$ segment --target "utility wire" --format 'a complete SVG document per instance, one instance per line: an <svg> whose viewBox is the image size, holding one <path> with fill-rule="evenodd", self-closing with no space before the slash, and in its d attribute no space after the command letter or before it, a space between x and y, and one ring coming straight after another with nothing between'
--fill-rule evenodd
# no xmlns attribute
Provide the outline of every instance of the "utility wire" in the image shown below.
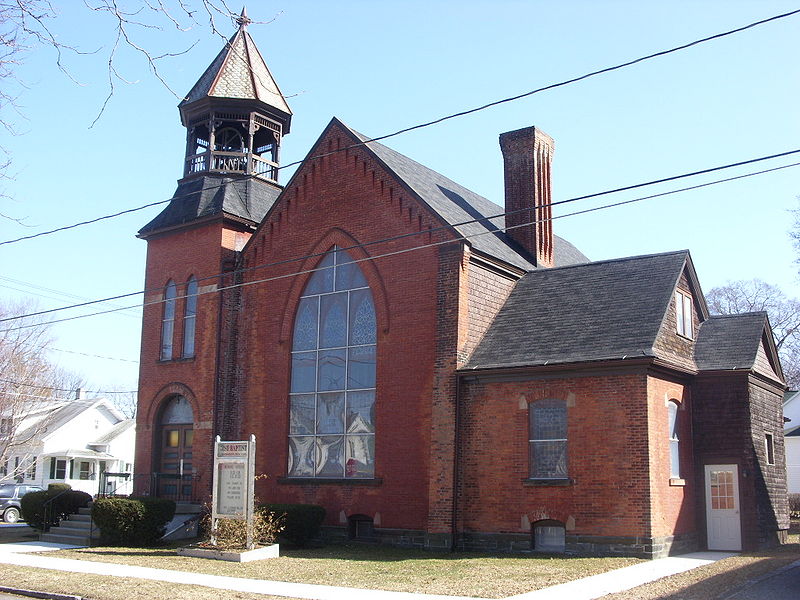
<svg viewBox="0 0 800 600"><path fill-rule="evenodd" d="M428 127L452 119L482 111L492 107L522 99L536 94L582 81L596 76L625 68L648 60L667 55L734 34L771 22L798 14L800 9L767 18L671 48L653 53L612 66L593 71L588 73L479 106L454 113L429 121L408 127L335 150L280 166L278 170L287 168L301 164L307 160L313 160L362 146L368 143L383 140L416 130ZM170 198L88 220L34 234L0 242L0 246L40 237L113 218L169 202L174 198ZM254 178L256 173L239 178L243 180ZM223 184L205 189L214 189L228 184ZM193 194L183 194L184 198Z"/></svg>
<svg viewBox="0 0 800 600"><path fill-rule="evenodd" d="M4 379L0 379L1 382L13 385L17 385L39 389L45 389L53 391L68 392L75 392L75 389L63 388L59 388L50 386L27 383ZM86 393L97 394L122 394L137 393L137 390L129 391L122 391L82 390ZM0 392L1 394L6 392Z"/></svg>
<svg viewBox="0 0 800 600"><path fill-rule="evenodd" d="M800 153L800 149L788 151L699 170L588 194L542 205L542 207L555 206L635 189L751 164L788 156ZM342 249L347 250L369 247L373 245L395 241L409 237L431 234L443 230L449 230L474 223L489 224L494 220L530 210L527 206L526 208L481 217L417 232L407 233L358 244ZM85 302L0 319L0 323L9 321L38 316L128 298L142 294L163 291L163 286L156 287ZM236 274L288 264L322 256L324 252L258 265L236 270ZM197 279L197 283L217 279L227 273L217 273ZM119 309L139 308L141 304ZM92 313L86 316L91 316L104 313Z"/></svg>
<svg viewBox="0 0 800 600"><path fill-rule="evenodd" d="M466 241L473 238L532 225L538 223L587 213L643 201L650 199L697 189L793 167L800 166L799 162L773 168L726 178L719 180L622 201L569 213L546 219L535 220L504 228L499 227L474 234L459 236L455 238L430 243L358 259L351 260L352 263L356 263L394 256L418 250ZM196 296L219 292L236 288L260 284L321 271L333 267L318 267L261 279L228 285L205 291L199 291ZM89 317L101 315L140 306L133 305L128 307L121 307L54 320L39 324L26 325L0 330L0 333L4 333L44 325L49 325ZM145 301L142 306L148 306L165 303L164 299ZM415 235L428 234L427 230L415 233ZM281 262L290 262L303 259L302 257ZM186 295L178 295L175 299L189 297ZM557 203L561 204L578 199L571 199ZM349 248L361 247L367 244L360 244Z"/></svg>

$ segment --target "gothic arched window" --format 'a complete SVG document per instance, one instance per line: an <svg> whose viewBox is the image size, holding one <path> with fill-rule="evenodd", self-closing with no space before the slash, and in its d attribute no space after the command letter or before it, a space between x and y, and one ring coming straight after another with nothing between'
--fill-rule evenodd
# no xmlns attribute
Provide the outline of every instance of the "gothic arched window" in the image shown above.
<svg viewBox="0 0 800 600"><path fill-rule="evenodd" d="M668 402L668 427L670 454L670 476L673 478L681 478L680 459L680 447L679 424L678 414L679 408L678 403L672 400Z"/></svg>
<svg viewBox="0 0 800 600"><path fill-rule="evenodd" d="M197 306L198 283L196 278L193 276L187 281L184 315L183 340L183 358L189 358L195 356L195 330Z"/></svg>
<svg viewBox="0 0 800 600"><path fill-rule="evenodd" d="M163 307L163 313L161 337L161 360L171 360L173 355L173 343L174 325L176 306L176 285L171 279L167 284L165 289Z"/></svg>
<svg viewBox="0 0 800 600"><path fill-rule="evenodd" d="M335 246L321 261L304 289L296 312L293 337L290 394L290 418L288 476L293 477L324 478L370 478L374 476L375 394L376 370L376 322L373 298L363 273L346 251Z"/></svg>

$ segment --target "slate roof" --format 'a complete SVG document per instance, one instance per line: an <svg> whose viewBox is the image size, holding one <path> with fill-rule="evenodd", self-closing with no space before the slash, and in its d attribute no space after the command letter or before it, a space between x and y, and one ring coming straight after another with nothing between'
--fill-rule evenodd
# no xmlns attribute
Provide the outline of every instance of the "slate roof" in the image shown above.
<svg viewBox="0 0 800 600"><path fill-rule="evenodd" d="M724 370L739 369L748 370L753 368L758 350L767 322L767 312L754 312L732 315L712 315L698 329L695 351L695 361L699 370Z"/></svg>
<svg viewBox="0 0 800 600"><path fill-rule="evenodd" d="M195 84L185 98L178 106L182 107L205 97L248 99L258 100L288 115L292 113L254 42L244 26L241 26L231 38Z"/></svg>
<svg viewBox="0 0 800 600"><path fill-rule="evenodd" d="M261 221L272 206L280 193L280 188L252 178L234 178L214 176L203 176L186 181L180 182L170 202L164 210L139 231L139 236L144 237L155 231L184 224L205 217L222 213L257 223Z"/></svg>
<svg viewBox="0 0 800 600"><path fill-rule="evenodd" d="M366 146L386 168L404 182L426 203L461 235L466 237L474 249L527 271L536 268L518 245L504 231L505 217L486 218L505 212L501 207L449 179L443 175L377 142L367 142ZM564 239L554 235L554 258L557 266L562 266L589 262L588 258ZM350 128L337 119L332 120L351 132L359 140L364 142L370 138Z"/></svg>
<svg viewBox="0 0 800 600"><path fill-rule="evenodd" d="M799 425L785 431L784 434L785 437L800 437L800 425Z"/></svg>
<svg viewBox="0 0 800 600"><path fill-rule="evenodd" d="M654 345L665 314L689 254L683 251L618 259L565 267L532 271L521 278L470 359L464 370L575 363L580 362L655 356Z"/></svg>

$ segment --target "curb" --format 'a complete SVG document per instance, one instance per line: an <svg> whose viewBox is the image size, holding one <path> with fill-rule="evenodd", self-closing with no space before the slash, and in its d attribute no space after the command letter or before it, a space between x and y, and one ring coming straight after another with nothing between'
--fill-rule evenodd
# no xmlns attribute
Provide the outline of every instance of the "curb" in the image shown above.
<svg viewBox="0 0 800 600"><path fill-rule="evenodd" d="M84 600L81 596L66 594L43 592L13 588L2 586L0 586L0 592L13 594L47 600Z"/></svg>

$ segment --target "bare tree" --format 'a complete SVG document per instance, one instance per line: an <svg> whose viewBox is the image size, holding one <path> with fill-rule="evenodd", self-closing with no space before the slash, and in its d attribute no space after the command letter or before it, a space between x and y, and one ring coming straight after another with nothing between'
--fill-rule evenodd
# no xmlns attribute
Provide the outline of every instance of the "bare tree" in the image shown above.
<svg viewBox="0 0 800 600"><path fill-rule="evenodd" d="M28 448L43 432L47 425L49 413L63 404L70 386L80 382L76 376L59 368L48 360L46 354L50 339L47 327L27 318L14 322L16 326L0 330L0 479L11 479L20 477L28 467L31 457ZM30 305L21 304L13 305L0 305L0 318L9 317L32 312ZM34 326L21 328L24 324Z"/></svg>
<svg viewBox="0 0 800 600"><path fill-rule="evenodd" d="M710 311L716 314L733 314L758 311L766 311L769 317L787 384L796 389L800 384L800 301L786 296L781 289L757 279L746 281L735 281L712 289L706 296Z"/></svg>
<svg viewBox="0 0 800 600"><path fill-rule="evenodd" d="M134 72L125 72L119 66L121 53L132 54L175 98L182 99L182 95L172 88L161 72L160 65L166 60L186 53L198 42L201 36L211 34L227 40L225 23L240 22L248 17L236 13L222 0L130 0L124 3L117 0L84 0L82 8L88 17L93 14L106 18L109 43L102 48L85 48L80 45L80 35L70 31L63 35L59 30L59 11L49 0L0 0L0 125L13 135L20 134L17 125L24 116L18 107L17 99L29 86L18 78L17 69L28 53L43 49L53 52L55 65L67 77L77 83L70 70L70 55L87 55L90 59L104 62L107 67L107 91L104 99L98 99L98 113L90 128L100 118L120 84L132 84L140 79L135 60L129 67ZM0 181L10 178L11 155L9 149L0 147ZM152 31L171 32L153 42ZM9 215L0 210L0 217L22 223L21 219ZM0 201L5 195L0 189Z"/></svg>

